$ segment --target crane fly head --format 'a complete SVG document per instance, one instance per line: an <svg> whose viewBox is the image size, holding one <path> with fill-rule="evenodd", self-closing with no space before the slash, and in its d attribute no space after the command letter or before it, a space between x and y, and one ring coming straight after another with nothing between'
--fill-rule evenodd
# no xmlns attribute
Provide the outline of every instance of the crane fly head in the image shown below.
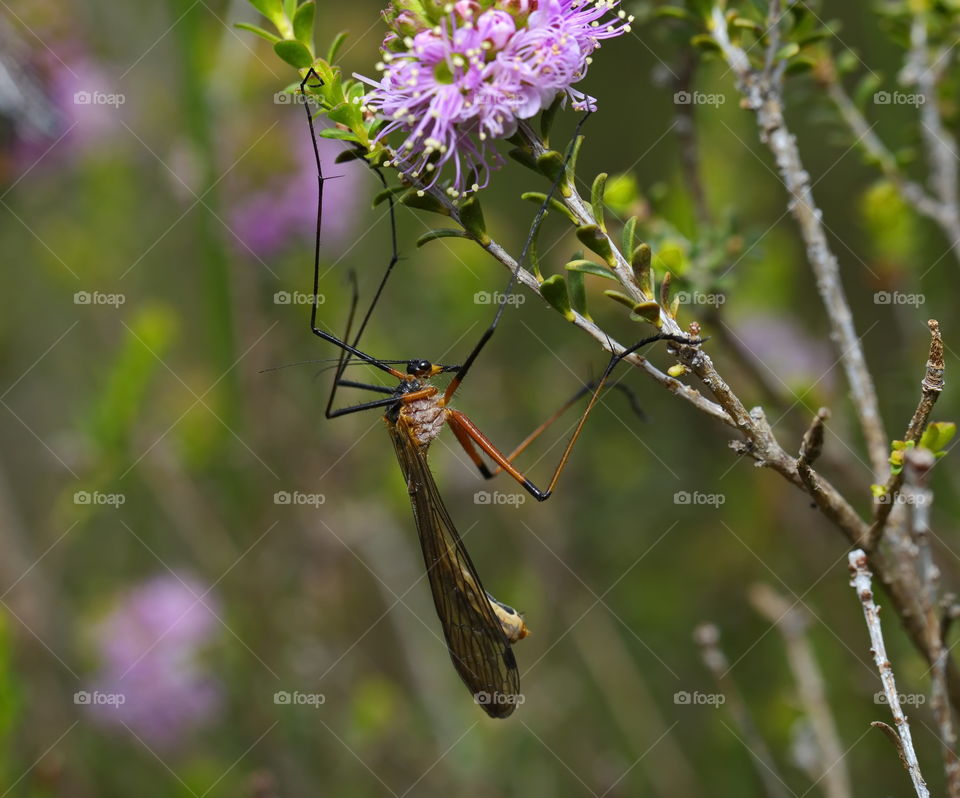
<svg viewBox="0 0 960 798"><path fill-rule="evenodd" d="M407 362L407 374L418 379L429 379L442 373L459 371L460 366L449 366L431 363L428 359L414 359Z"/></svg>

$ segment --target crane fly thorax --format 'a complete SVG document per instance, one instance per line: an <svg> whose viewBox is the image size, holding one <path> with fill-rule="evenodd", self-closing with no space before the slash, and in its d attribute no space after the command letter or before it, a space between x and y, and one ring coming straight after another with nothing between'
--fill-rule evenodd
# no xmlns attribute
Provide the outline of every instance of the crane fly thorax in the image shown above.
<svg viewBox="0 0 960 798"><path fill-rule="evenodd" d="M405 403L401 410L401 416L407 421L412 435L419 445L424 446L432 442L439 434L445 424L447 411L445 407L442 394L437 393L433 395Z"/></svg>

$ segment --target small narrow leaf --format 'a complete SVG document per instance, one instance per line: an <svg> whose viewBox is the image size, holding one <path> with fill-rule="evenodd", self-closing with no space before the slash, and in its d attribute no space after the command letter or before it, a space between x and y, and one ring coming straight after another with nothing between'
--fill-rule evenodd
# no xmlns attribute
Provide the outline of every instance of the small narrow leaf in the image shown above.
<svg viewBox="0 0 960 798"><path fill-rule="evenodd" d="M541 283L540 290L543 297L552 307L558 311L569 321L574 321L575 317L571 307L570 298L568 292L567 284L562 275L553 275Z"/></svg>
<svg viewBox="0 0 960 798"><path fill-rule="evenodd" d="M624 227L622 236L623 240L623 253L633 253L636 234L636 228L638 221L637 216L631 216L626 223Z"/></svg>
<svg viewBox="0 0 960 798"><path fill-rule="evenodd" d="M449 228L430 230L418 238L416 245L418 248L423 246L431 241L443 238L464 238L469 239L469 236L462 230Z"/></svg>
<svg viewBox="0 0 960 798"><path fill-rule="evenodd" d="M425 210L447 216L451 216L448 208L439 201L436 197L421 190L410 189L404 194L400 198L401 203L409 207L421 210Z"/></svg>
<svg viewBox="0 0 960 798"><path fill-rule="evenodd" d="M549 138L551 129L557 113L561 107L565 98L562 93L558 95L550 106L542 112L540 121L541 135L545 146L549 146Z"/></svg>
<svg viewBox="0 0 960 798"><path fill-rule="evenodd" d="M581 315L587 316L585 282L583 272L571 271L567 274L566 281L572 309Z"/></svg>
<svg viewBox="0 0 960 798"><path fill-rule="evenodd" d="M633 311L637 304L636 300L620 291L609 289L604 291L604 294L615 301L627 307L632 311Z"/></svg>
<svg viewBox="0 0 960 798"><path fill-rule="evenodd" d="M459 220L467 232L483 246L489 245L491 239L487 233L482 208L477 194L473 194L460 204L458 211Z"/></svg>
<svg viewBox="0 0 960 798"><path fill-rule="evenodd" d="M374 197L371 204L371 208L376 208L384 202L391 196L396 197L408 190L408 187L400 185L398 186L389 187L378 192Z"/></svg>
<svg viewBox="0 0 960 798"><path fill-rule="evenodd" d="M274 50L281 59L298 69L305 69L311 66L314 60L308 49L304 45L298 41L290 40L286 40L275 43Z"/></svg>
<svg viewBox="0 0 960 798"><path fill-rule="evenodd" d="M508 153L509 156L522 165L536 172L540 172L537 161L530 150L522 147L517 147L512 149Z"/></svg>
<svg viewBox="0 0 960 798"><path fill-rule="evenodd" d="M651 274L652 250L646 243L641 243L634 250L631 256L631 265L636 279L642 291L648 296L652 297L653 293Z"/></svg>
<svg viewBox="0 0 960 798"><path fill-rule="evenodd" d="M283 0L283 10L286 17L290 20L294 18L296 11L296 6L297 0Z"/></svg>
<svg viewBox="0 0 960 798"><path fill-rule="evenodd" d="M548 206L549 208L557 211L563 215L574 225L578 224L578 221L572 212L564 204L554 197L552 197ZM546 194L541 192L526 192L521 195L521 199L529 201L539 205L543 203L546 198Z"/></svg>
<svg viewBox="0 0 960 798"><path fill-rule="evenodd" d="M607 173L599 173L592 184L591 193L591 200L595 223L606 233L604 215L604 191L608 175Z"/></svg>
<svg viewBox="0 0 960 798"><path fill-rule="evenodd" d="M576 259L567 263L564 268L568 271L594 275L618 282L616 274L608 267L597 264L592 261L583 259Z"/></svg>
<svg viewBox="0 0 960 798"><path fill-rule="evenodd" d="M343 130L339 128L329 127L331 128L324 128L318 132L318 136L322 138L326 138L338 140L358 142L358 137L353 131Z"/></svg>
<svg viewBox="0 0 960 798"><path fill-rule="evenodd" d="M548 150L540 155L536 160L538 170L552 182L556 182L560 180L563 175L564 163L564 158L562 154L554 150Z"/></svg>
<svg viewBox="0 0 960 798"><path fill-rule="evenodd" d="M662 325L660 306L655 302L651 301L637 304L630 316L631 320L638 321L645 321L652 324L658 328Z"/></svg>
<svg viewBox="0 0 960 798"><path fill-rule="evenodd" d="M250 0L251 4L265 17L270 20L278 29L283 18L283 12L281 0Z"/></svg>
<svg viewBox="0 0 960 798"><path fill-rule="evenodd" d="M569 161L567 162L565 183L561 190L565 197L569 197L572 193L571 186L575 185L575 178L577 163L581 147L585 140L585 136L579 135L574 143Z"/></svg>
<svg viewBox="0 0 960 798"><path fill-rule="evenodd" d="M275 44L283 39L280 37L252 24L244 23L235 23L235 27L250 32Z"/></svg>
<svg viewBox="0 0 960 798"><path fill-rule="evenodd" d="M313 48L313 37L315 10L316 6L314 0L309 0L297 8L293 19L294 36L311 52Z"/></svg>
<svg viewBox="0 0 960 798"><path fill-rule="evenodd" d="M600 256L606 263L612 267L616 265L613 249L608 239L600 227L596 225L581 225L576 232L578 239L587 247L592 251Z"/></svg>
<svg viewBox="0 0 960 798"><path fill-rule="evenodd" d="M326 60L329 63L333 63L339 51L349 34L345 30L336 35L328 50Z"/></svg>

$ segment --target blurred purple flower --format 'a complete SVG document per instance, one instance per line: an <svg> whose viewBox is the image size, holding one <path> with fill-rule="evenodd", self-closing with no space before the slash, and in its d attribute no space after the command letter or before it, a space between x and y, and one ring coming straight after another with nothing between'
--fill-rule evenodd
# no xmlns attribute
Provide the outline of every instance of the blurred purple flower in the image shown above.
<svg viewBox="0 0 960 798"><path fill-rule="evenodd" d="M88 708L96 720L104 726L127 727L151 747L171 748L189 732L209 723L216 715L222 703L221 685L209 674L202 660L202 650L220 627L203 586L194 580L169 574L154 578L126 594L118 605L95 629L95 639L103 666L94 681L96 694L122 696L121 702L91 701Z"/></svg>
<svg viewBox="0 0 960 798"><path fill-rule="evenodd" d="M12 145L12 171L16 176L34 167L59 164L65 159L80 157L108 147L116 131L120 129L119 110L126 102L126 96L111 87L102 68L84 52L78 43L57 44L57 56L46 54L42 63L35 65L21 64L16 68L11 61L0 64L7 91L22 94L21 116Z"/></svg>
<svg viewBox="0 0 960 798"><path fill-rule="evenodd" d="M762 362L761 369L770 372L778 379L794 390L802 390L815 386L825 392L831 391L835 384L835 376L832 369L836 362L832 347L826 341L815 338L794 322L779 316L753 315L736 325L735 333L754 356Z"/></svg>
<svg viewBox="0 0 960 798"><path fill-rule="evenodd" d="M490 170L502 161L487 142L512 136L521 121L548 107L560 93L571 99L575 110L596 109L596 100L573 88L586 74L592 55L602 41L630 31L630 19L621 10L616 18L607 16L619 5L619 0L499 0L483 11L476 2L459 2L448 6L450 12L434 27L407 11L386 13L396 29L384 39L381 82L357 76L373 87L364 100L367 106L388 122L379 137L401 130L408 135L398 152L401 166L416 178L426 174L433 186L446 162L453 164L453 183L447 192L454 196L486 186Z"/></svg>
<svg viewBox="0 0 960 798"><path fill-rule="evenodd" d="M237 201L230 212L230 224L238 251L262 259L272 257L287 247L313 238L315 234L317 182L312 149L305 120L301 124L290 128L291 142L296 169L292 175L282 177L266 187ZM358 160L334 165L335 158L345 149L343 143L330 139L318 138L318 147L326 179L323 186L324 208L321 232L323 251L328 257L340 254L351 241L365 193L361 171L365 168Z"/></svg>

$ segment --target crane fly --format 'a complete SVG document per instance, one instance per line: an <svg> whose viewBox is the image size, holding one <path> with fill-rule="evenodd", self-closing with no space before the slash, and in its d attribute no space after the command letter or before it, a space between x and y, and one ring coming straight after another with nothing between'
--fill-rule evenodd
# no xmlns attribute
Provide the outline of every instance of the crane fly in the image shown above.
<svg viewBox="0 0 960 798"><path fill-rule="evenodd" d="M384 418L409 494L434 604L453 665L475 700L491 718L506 718L521 701L518 665L511 645L529 634L522 615L486 591L456 527L443 502L427 461L428 448L446 425L485 479L504 471L540 502L551 495L571 451L617 362L648 344L664 339L690 345L701 342L677 335L660 334L646 338L611 358L599 381L583 388L509 454L503 454L466 415L449 405L479 353L491 338L504 312L506 301L540 223L561 178L557 178L538 211L513 274L493 320L461 365L440 365L426 359L382 360L359 349L359 341L395 264L399 261L393 195L387 193L393 254L370 305L351 343L351 330L358 301L355 281L346 334L342 339L317 326L317 297L319 286L320 231L323 209L323 175L312 115L305 102L318 179L317 227L310 323L312 333L339 348L340 354L325 413L327 419L378 408L384 410ZM579 398L588 393L592 395L546 488L542 490L513 465L513 460ZM360 382L343 377L347 366L362 362L398 380L394 388ZM333 408L337 387L359 389L387 396L349 406ZM299 86L304 95L310 78L323 81L311 67ZM445 373L454 375L443 391L432 382ZM585 117L578 124L567 154L568 158ZM386 188L386 181L379 169L373 169ZM496 464L491 470L482 455Z"/></svg>

